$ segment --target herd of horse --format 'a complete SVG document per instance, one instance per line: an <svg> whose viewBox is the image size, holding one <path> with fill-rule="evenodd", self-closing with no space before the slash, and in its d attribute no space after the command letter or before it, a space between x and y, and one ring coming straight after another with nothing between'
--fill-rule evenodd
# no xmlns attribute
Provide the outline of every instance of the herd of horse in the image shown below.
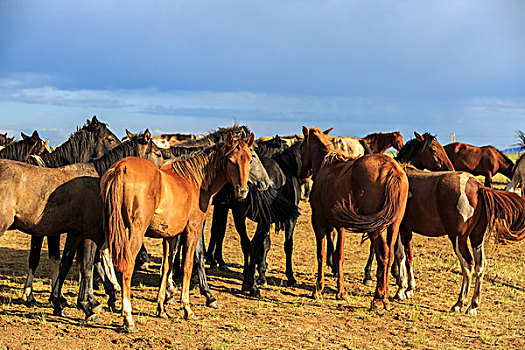
<svg viewBox="0 0 525 350"><path fill-rule="evenodd" d="M64 143L53 150L35 132L19 141L0 134L0 186L3 196L0 206L0 236L7 230L16 229L31 235L28 274L22 297L27 306L35 304L32 285L44 237L48 239L48 251L53 270L50 300L55 315L66 316L67 301L62 295L62 286L76 256L80 264L80 283L76 306L92 321L98 321L97 313L104 309L94 296L93 283L95 275L101 279L111 308L116 306L116 292L122 290L122 313L125 329L136 330L132 316L131 281L139 254L147 254L143 245L144 237L163 238L163 256L157 302L157 316L168 317L165 306L176 291L172 276L182 274L181 302L186 319L196 319L189 302L189 288L193 271L198 275L199 286L208 306L219 307L207 284L205 264L228 271L222 252L228 214L231 209L244 257L242 290L252 296L261 296L257 285L266 283L266 256L271 246L270 227L285 231L285 242L287 287L297 286L292 263L293 239L303 187L310 182L311 222L316 239L318 274L312 297L321 299L325 285L324 270L328 264L337 275L337 298L347 299L343 270L346 233L358 233L371 242L369 258L365 268L365 284L371 285L371 266L375 255L377 263L376 286L371 308L389 308L389 277L391 270L398 287L395 298L413 298L415 289L412 243L412 232L431 237L448 236L461 265L463 280L458 299L451 311L477 314L486 262L484 244L491 234L499 244L525 240L525 201L520 194L525 173L525 157L515 163L492 146L479 147L458 143L443 146L430 134L417 134L405 144L399 132L369 134L362 138L330 136L330 130L302 127L302 134L257 139L246 126L220 128L201 137L188 134L172 134L155 137L147 130L140 134L129 133L123 142L94 116ZM491 188L492 176L498 172L511 179L506 191ZM212 204L214 208L208 250L204 246L204 223ZM258 224L251 240L246 227L246 217ZM470 303L465 300L474 274L475 280L474 294ZM382 153L392 147L399 151L394 158ZM67 238L60 258L60 237L64 232ZM116 278L114 267L122 273L121 286ZM485 185L479 182L474 175L485 175Z"/></svg>

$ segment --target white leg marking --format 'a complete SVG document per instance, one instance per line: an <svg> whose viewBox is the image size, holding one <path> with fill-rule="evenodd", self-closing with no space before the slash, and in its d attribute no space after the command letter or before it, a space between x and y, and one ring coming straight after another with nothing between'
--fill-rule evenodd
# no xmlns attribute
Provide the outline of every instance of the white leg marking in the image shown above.
<svg viewBox="0 0 525 350"><path fill-rule="evenodd" d="M100 253L101 255L102 265L105 273L108 278L113 285L116 292L120 292L121 288L117 280L116 274L115 272L113 263L109 252L109 247L108 249L107 243L104 243Z"/></svg>
<svg viewBox="0 0 525 350"><path fill-rule="evenodd" d="M32 288L34 276L34 273L32 269L29 269L28 274L24 288L24 292L22 298L25 301L27 301L29 296L32 294Z"/></svg>
<svg viewBox="0 0 525 350"><path fill-rule="evenodd" d="M472 176L464 172L459 175L460 183L460 195L458 199L457 208L459 213L463 218L465 223L469 218L473 216L474 212L474 208L470 203L466 194L466 185L468 181Z"/></svg>

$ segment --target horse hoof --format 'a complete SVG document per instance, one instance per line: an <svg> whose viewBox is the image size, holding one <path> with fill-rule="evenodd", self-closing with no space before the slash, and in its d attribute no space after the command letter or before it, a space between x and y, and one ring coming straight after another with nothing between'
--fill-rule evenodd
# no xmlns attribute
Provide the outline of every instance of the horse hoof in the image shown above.
<svg viewBox="0 0 525 350"><path fill-rule="evenodd" d="M405 300L407 297L405 292L400 290L399 289L394 298L394 299L401 300Z"/></svg>
<svg viewBox="0 0 525 350"><path fill-rule="evenodd" d="M36 304L36 300L33 298L26 300L24 303L25 306L31 308L35 306Z"/></svg>
<svg viewBox="0 0 525 350"><path fill-rule="evenodd" d="M99 317L95 314L92 315L88 317L87 316L87 321L92 322L98 322L100 321Z"/></svg>
<svg viewBox="0 0 525 350"><path fill-rule="evenodd" d="M93 312L100 313L104 312L105 310L103 306L101 305L96 306L94 309L93 307Z"/></svg>
<svg viewBox="0 0 525 350"><path fill-rule="evenodd" d="M225 265L220 265L219 264L218 269L223 272L230 273L232 272L231 269L229 269L228 265L224 264Z"/></svg>
<svg viewBox="0 0 525 350"><path fill-rule="evenodd" d="M214 302L207 303L207 306L212 308L217 309L219 308L219 305L217 301L212 301Z"/></svg>
<svg viewBox="0 0 525 350"><path fill-rule="evenodd" d="M346 291L345 293L337 293L336 298L338 300L346 300L344 301L348 300L348 297Z"/></svg>
<svg viewBox="0 0 525 350"><path fill-rule="evenodd" d="M56 316L63 317L67 317L67 315L65 311L63 310L54 310L53 314Z"/></svg>
<svg viewBox="0 0 525 350"><path fill-rule="evenodd" d="M363 282L364 285L371 287L373 286L373 281L370 279L365 279Z"/></svg>
<svg viewBox="0 0 525 350"><path fill-rule="evenodd" d="M294 279L290 280L288 280L287 283L287 287L294 287L292 288L298 287L298 284L296 280Z"/></svg>
<svg viewBox="0 0 525 350"><path fill-rule="evenodd" d="M168 314L165 312L163 312L157 315L159 316L157 317L161 318L168 319L170 318Z"/></svg>
<svg viewBox="0 0 525 350"><path fill-rule="evenodd" d="M391 307L390 303L386 300L378 299L374 299L371 304L370 311L372 311L376 309L382 309L387 310L387 311L391 309Z"/></svg>
<svg viewBox="0 0 525 350"><path fill-rule="evenodd" d="M133 325L129 326L125 326L123 327L123 331L126 333L136 333L137 331L136 327L134 326L136 325Z"/></svg>
<svg viewBox="0 0 525 350"><path fill-rule="evenodd" d="M322 292L318 290L317 290L313 292L312 297L316 300L321 300L323 299Z"/></svg>
<svg viewBox="0 0 525 350"><path fill-rule="evenodd" d="M252 288L254 289L250 290L249 294L251 297L260 298L261 298L261 294L258 288Z"/></svg>
<svg viewBox="0 0 525 350"><path fill-rule="evenodd" d="M194 314L193 314L189 316L188 319L188 320L197 321L200 319Z"/></svg>
<svg viewBox="0 0 525 350"><path fill-rule="evenodd" d="M167 300L166 299L165 304L174 305L177 303L175 299L176 298L171 298Z"/></svg>
<svg viewBox="0 0 525 350"><path fill-rule="evenodd" d="M455 305L451 308L449 312L452 313L461 313L461 306L460 306L456 304L457 305Z"/></svg>
<svg viewBox="0 0 525 350"><path fill-rule="evenodd" d="M406 298L409 299L414 297L414 291L412 290L410 290L406 292Z"/></svg>
<svg viewBox="0 0 525 350"><path fill-rule="evenodd" d="M474 316L478 315L477 314L477 308L469 307L467 310L466 314Z"/></svg>

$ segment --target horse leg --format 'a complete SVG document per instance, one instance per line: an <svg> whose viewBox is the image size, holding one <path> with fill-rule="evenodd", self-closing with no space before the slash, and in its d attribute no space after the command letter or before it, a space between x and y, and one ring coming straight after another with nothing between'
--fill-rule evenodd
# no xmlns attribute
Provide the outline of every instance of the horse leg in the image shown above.
<svg viewBox="0 0 525 350"><path fill-rule="evenodd" d="M316 284L313 293L313 298L318 299L322 299L322 295L324 288L325 284L324 275L324 265L326 262L326 255L325 248L327 232L325 228L318 224L314 217L312 217L312 224L316 237L317 255L318 271ZM328 235L330 234L328 231Z"/></svg>
<svg viewBox="0 0 525 350"><path fill-rule="evenodd" d="M62 294L62 287L65 279L71 267L76 252L81 240L81 235L77 235L67 234L67 236L62 257L60 263L58 277L53 285L51 294L50 299L53 305L53 311L54 315L65 317L66 315L64 311L66 304L62 301L60 297Z"/></svg>
<svg viewBox="0 0 525 350"><path fill-rule="evenodd" d="M402 244L404 248L404 253L406 261L406 269L408 285L406 293L405 293L407 298L413 298L416 286L415 281L413 269L413 260L412 237L412 231L403 229L401 236Z"/></svg>
<svg viewBox="0 0 525 350"><path fill-rule="evenodd" d="M333 230L326 235L327 242L327 246L326 261L327 266L331 267L333 275L337 275L338 273L338 267L336 263L335 262L335 252L334 239L335 231Z"/></svg>
<svg viewBox="0 0 525 350"><path fill-rule="evenodd" d="M370 242L369 255L364 271L365 275L363 282L366 286L370 286L370 288L373 284L371 273L372 264L374 259L375 253L374 248L372 242Z"/></svg>
<svg viewBox="0 0 525 350"><path fill-rule="evenodd" d="M164 318L169 318L169 317L165 310L164 304L166 293L166 288L168 276L168 272L170 271L173 264L173 251L174 241L173 237L168 239L163 239L163 262L161 268L161 281L158 292L157 299L157 316Z"/></svg>
<svg viewBox="0 0 525 350"><path fill-rule="evenodd" d="M47 236L48 248L48 256L50 261L51 267L51 278L52 282L51 285L53 286L56 281L58 277L60 260L60 234L55 236ZM59 297L64 304L66 301L62 294Z"/></svg>
<svg viewBox="0 0 525 350"><path fill-rule="evenodd" d="M195 255L194 265L196 266L198 275L200 292L206 299L206 305L213 308L217 309L219 306L216 299L212 294L208 285L206 275L204 264L205 259L204 244L204 237L203 233L204 229L204 225L203 223L201 234L197 243Z"/></svg>
<svg viewBox="0 0 525 350"><path fill-rule="evenodd" d="M343 228L338 228L338 237L336 255L337 259L338 271L338 283L337 281L338 288L338 292L336 296L337 299L341 299L346 300L347 298L347 293L345 287L343 267L344 261L344 247L346 234L346 230Z"/></svg>
<svg viewBox="0 0 525 350"><path fill-rule="evenodd" d="M391 252L387 240L387 230L384 230L373 239L372 242L375 250L377 263L377 282L371 309L378 307L381 308L389 309L388 294L388 287L387 280L388 282L389 263Z"/></svg>
<svg viewBox="0 0 525 350"><path fill-rule="evenodd" d="M482 240L481 244L476 247L473 247L473 252L475 264L475 269L474 271L476 279L474 292L471 304L467 310L467 313L473 315L477 315L477 308L480 304L480 295L486 262L484 248L484 243Z"/></svg>
<svg viewBox="0 0 525 350"><path fill-rule="evenodd" d="M109 280L116 292L120 292L121 290L120 284L118 282L114 268L113 262L108 247L107 242L104 242L100 252L100 256L102 264L104 270L104 274Z"/></svg>
<svg viewBox="0 0 525 350"><path fill-rule="evenodd" d="M285 236L284 249L286 256L286 267L287 287L297 287L297 282L294 276L293 266L292 262L293 246L293 239L294 229L297 221L297 218L289 219L285 226Z"/></svg>
<svg viewBox="0 0 525 350"><path fill-rule="evenodd" d="M219 203L214 204L214 208L212 220L212 224L210 234L210 238L206 255L206 259L208 264L212 267L227 266L223 259L222 252L223 243L225 236L228 212L229 208L227 205Z"/></svg>
<svg viewBox="0 0 525 350"><path fill-rule="evenodd" d="M98 274L101 279L106 295L108 295L108 307L115 310L117 301L117 292L115 289L113 284L109 278L110 277L106 275L101 258L100 252L95 258L94 273Z"/></svg>
<svg viewBox="0 0 525 350"><path fill-rule="evenodd" d="M39 264L41 249L44 237L45 236L31 236L31 242L29 260L29 268L27 277L26 282L24 286L24 291L22 299L27 307L32 307L36 304L36 300L33 295L33 282L34 276ZM54 282L53 280L52 286Z"/></svg>
<svg viewBox="0 0 525 350"><path fill-rule="evenodd" d="M268 267L267 260L267 255L271 246L270 227L269 225L265 229L268 231L264 233L264 238L262 241L262 245L259 249L259 251L257 254L257 263L256 263L259 276L257 280L257 284L263 286L267 285L266 272ZM252 242L253 244L253 239Z"/></svg>
<svg viewBox="0 0 525 350"><path fill-rule="evenodd" d="M182 279L183 273L181 267L181 235L177 235L174 239L174 245L173 270L169 274L173 277L169 279L171 280L176 279ZM170 289L172 286L172 284L170 284Z"/></svg>
<svg viewBox="0 0 525 350"><path fill-rule="evenodd" d="M172 251L170 254L170 261L173 261L170 271L168 273L165 303L170 304L174 303L174 295L179 292L174 280L174 279L177 274L176 270L181 272L177 275L182 277L180 258L181 239L182 235L178 234L173 239L173 246Z"/></svg>
<svg viewBox="0 0 525 350"><path fill-rule="evenodd" d="M98 317L93 313L103 311L103 309L98 301L94 298L92 282L93 284L93 268L95 257L99 252L96 242L90 236L83 238L83 250L84 252L80 269L81 279L78 296L77 297L77 307L85 313L87 320L94 321L99 321Z"/></svg>
<svg viewBox="0 0 525 350"><path fill-rule="evenodd" d="M485 176L485 181L484 185L487 187L492 188L492 176L493 176L492 172L489 171Z"/></svg>
<svg viewBox="0 0 525 350"><path fill-rule="evenodd" d="M249 280L248 272L250 267L251 247L251 242L247 234L246 227L245 218L239 211L234 208L232 211L235 226L238 233L240 237L240 241L243 254L244 258L243 275L243 283L242 290L246 292L245 286L248 286L248 278Z"/></svg>
<svg viewBox="0 0 525 350"><path fill-rule="evenodd" d="M269 233L269 224L261 222L257 224L257 228L255 233L251 240L249 258L249 265L247 270L245 274L246 276L243 282L242 291L248 291L251 296L260 297L260 292L258 288L255 284L255 279L256 267L257 263L261 264L265 264L264 258L265 258L264 252L266 248L265 245L265 241Z"/></svg>
<svg viewBox="0 0 525 350"><path fill-rule="evenodd" d="M198 226L196 225L188 224L183 234L185 234L183 248L183 277L181 297L181 303L184 310L185 319L191 319L196 320L198 319L191 309L189 301L189 291L193 267L193 261L197 243L200 236L200 229L202 226L202 221Z"/></svg>
<svg viewBox="0 0 525 350"><path fill-rule="evenodd" d="M398 290L395 296L396 299L403 300L407 298L406 291L407 293L408 286L407 265L407 261L405 252L405 248L402 242L401 235L403 234L402 231L400 235L399 235L395 245L394 257L394 261L392 267L392 271L397 270L397 275L396 282L398 286Z"/></svg>
<svg viewBox="0 0 525 350"><path fill-rule="evenodd" d="M451 309L451 312L461 312L462 308L465 303L465 299L467 296L470 285L472 274L472 264L473 260L468 247L466 240L458 236L457 235L455 241L451 238L455 252L459 260L461 266L463 278L462 285L459 295L458 300L455 304Z"/></svg>

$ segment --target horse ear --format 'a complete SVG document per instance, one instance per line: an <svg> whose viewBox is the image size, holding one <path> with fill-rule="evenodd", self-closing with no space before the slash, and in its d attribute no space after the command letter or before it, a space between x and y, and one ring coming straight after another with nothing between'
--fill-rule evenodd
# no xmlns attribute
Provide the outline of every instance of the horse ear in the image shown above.
<svg viewBox="0 0 525 350"><path fill-rule="evenodd" d="M22 132L21 131L21 136L24 140L29 138L29 136L28 136Z"/></svg>
<svg viewBox="0 0 525 350"><path fill-rule="evenodd" d="M421 135L414 131L414 134L416 138L420 141L424 141L424 139Z"/></svg>
<svg viewBox="0 0 525 350"><path fill-rule="evenodd" d="M227 137L227 146L230 147L233 145L233 136L231 132L230 132Z"/></svg>
<svg viewBox="0 0 525 350"><path fill-rule="evenodd" d="M32 135L31 138L35 140L38 140L39 139L39 135L37 131L38 130L35 130Z"/></svg>
<svg viewBox="0 0 525 350"><path fill-rule="evenodd" d="M129 139L130 139L135 135L128 130L128 129L124 130L126 131L126 134Z"/></svg>
<svg viewBox="0 0 525 350"><path fill-rule="evenodd" d="M146 129L146 131L144 133L144 138L146 142L149 142L151 139L151 134L149 130L150 129Z"/></svg>
<svg viewBox="0 0 525 350"><path fill-rule="evenodd" d="M323 133L326 135L327 135L333 130L333 126L332 128L330 128L324 131Z"/></svg>
<svg viewBox="0 0 525 350"><path fill-rule="evenodd" d="M95 124L99 123L98 119L97 119L96 115L94 116L93 117L91 123Z"/></svg>
<svg viewBox="0 0 525 350"><path fill-rule="evenodd" d="M252 132L247 142L247 146L250 147L253 145L254 141L254 133Z"/></svg>
<svg viewBox="0 0 525 350"><path fill-rule="evenodd" d="M305 126L303 126L302 128L303 136L304 134L305 138L308 137L308 132L309 132L307 127Z"/></svg>
<svg viewBox="0 0 525 350"><path fill-rule="evenodd" d="M49 139L48 139L44 142L44 145L47 149L49 146Z"/></svg>

